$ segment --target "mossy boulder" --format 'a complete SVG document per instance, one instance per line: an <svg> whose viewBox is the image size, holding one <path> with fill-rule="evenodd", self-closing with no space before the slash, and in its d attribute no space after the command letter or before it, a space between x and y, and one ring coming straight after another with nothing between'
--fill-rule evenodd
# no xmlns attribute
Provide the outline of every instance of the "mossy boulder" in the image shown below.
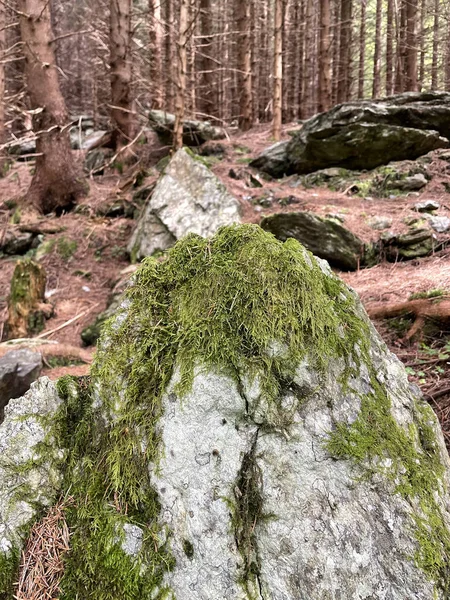
<svg viewBox="0 0 450 600"><path fill-rule="evenodd" d="M262 218L261 227L282 241L292 238L296 239L315 255L327 260L332 266L348 271L355 270L360 266L364 266L367 262L366 250L364 242L345 227L335 218L322 217L311 212L305 211L290 213L278 213Z"/></svg>
<svg viewBox="0 0 450 600"><path fill-rule="evenodd" d="M224 227L210 240L192 234L176 244L163 261L145 259L116 314L104 330L90 381L60 380L52 417L43 415L51 465L61 464L61 479L51 477L47 468L42 488L70 498L64 514L72 535L61 582L61 600L94 597L98 600L216 598L235 600L259 598L326 598L445 599L449 592L450 527L449 462L436 417L408 381L404 368L388 350L371 325L356 295L293 238L283 243L254 225ZM0 597L13 598L8 581L15 581L18 554L36 514L30 511L9 536L13 544L4 546L5 500L0 503L0 565L9 578L0 579ZM13 415L13 410L0 428L0 439L7 448ZM36 497L25 488L19 490L17 502ZM35 463L27 461L19 468L24 478ZM9 481L15 472L14 461L4 466L0 455ZM40 392L55 398L54 388Z"/></svg>
<svg viewBox="0 0 450 600"><path fill-rule="evenodd" d="M183 123L183 144L187 146L199 146L207 141L224 139L226 136L225 130L219 127L214 126L208 121L201 121L190 119L185 119ZM161 110L151 110L149 113L149 123L150 125L164 144L171 145L173 140L173 132L176 118L174 114Z"/></svg>
<svg viewBox="0 0 450 600"><path fill-rule="evenodd" d="M289 142L282 142L282 146L269 148L250 164L276 178L284 174L305 174L331 167L340 167L353 170L369 170L393 161L413 160L435 149L448 148L450 135L450 93L409 93L378 100L364 101L355 101L338 105L327 112L321 113L306 121L301 129L293 135Z"/></svg>
<svg viewBox="0 0 450 600"><path fill-rule="evenodd" d="M388 260L394 262L398 260L410 260L427 256L432 253L434 246L434 240L432 231L425 227L411 228L408 233L396 235L390 232L387 232L381 236L381 241L383 252Z"/></svg>

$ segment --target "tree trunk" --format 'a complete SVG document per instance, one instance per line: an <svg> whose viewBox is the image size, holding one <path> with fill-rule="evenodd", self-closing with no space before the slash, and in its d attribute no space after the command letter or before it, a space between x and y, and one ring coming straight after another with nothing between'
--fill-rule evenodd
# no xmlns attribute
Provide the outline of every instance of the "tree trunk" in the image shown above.
<svg viewBox="0 0 450 600"><path fill-rule="evenodd" d="M181 0L180 4L179 23L179 29L178 38L176 46L177 50L176 71L175 110L175 120L173 142L173 147L175 151L183 146L183 129L185 109L186 80L187 70L187 42L188 26L189 0Z"/></svg>
<svg viewBox="0 0 450 600"><path fill-rule="evenodd" d="M35 171L30 187L26 195L26 202L33 205L38 210L44 213L48 213L72 208L80 197L87 193L87 185L81 170L75 162L71 150L68 126L68 117L65 103L60 90L53 47L50 9L48 0L19 0L19 18L25 58L25 70L27 81L27 89L31 106L36 112L34 116L34 130L39 133L36 145L37 156Z"/></svg>
<svg viewBox="0 0 450 600"><path fill-rule="evenodd" d="M406 54L405 59L406 87L406 91L417 91L418 87L417 74L417 32L417 0L405 0L406 4Z"/></svg>
<svg viewBox="0 0 450 600"><path fill-rule="evenodd" d="M249 3L238 0L235 4L238 35L237 41L238 45L238 70L239 74L238 81L239 109L239 114L238 121L239 127L243 132L248 130L253 126L252 107L252 93L250 27L250 7Z"/></svg>
<svg viewBox="0 0 450 600"><path fill-rule="evenodd" d="M376 98L380 96L381 86L381 26L382 4L382 0L377 0L376 9L375 39L374 58L373 84L372 95L373 98Z"/></svg>
<svg viewBox="0 0 450 600"><path fill-rule="evenodd" d="M200 43L200 81L199 104L201 112L208 116L218 116L216 108L217 104L217 99L215 87L214 67L214 63L212 59L213 51L213 37L212 4L211 0L200 0L200 28L201 32Z"/></svg>
<svg viewBox="0 0 450 600"><path fill-rule="evenodd" d="M341 0L340 42L339 65L339 76L337 94L337 102L340 103L350 100L351 82L351 68L352 20L352 0Z"/></svg>
<svg viewBox="0 0 450 600"><path fill-rule="evenodd" d="M387 18L386 41L386 95L392 95L394 88L393 52L394 44L394 9L393 4L394 0L387 0Z"/></svg>
<svg viewBox="0 0 450 600"><path fill-rule="evenodd" d="M282 44L283 6L282 0L275 0L274 35L274 57L273 80L274 84L273 91L273 118L272 135L275 140L279 141L281 137L282 115L282 79L283 75Z"/></svg>
<svg viewBox="0 0 450 600"><path fill-rule="evenodd" d="M174 106L175 66L177 59L175 55L174 24L174 17L173 0L165 0L165 24L166 28L165 35L165 71L166 75L165 90L165 110L169 112L174 112Z"/></svg>
<svg viewBox="0 0 450 600"><path fill-rule="evenodd" d="M359 43L359 56L358 79L358 98L363 100L364 96L365 72L365 60L366 38L366 0L361 0L360 30Z"/></svg>
<svg viewBox="0 0 450 600"><path fill-rule="evenodd" d="M396 23L396 57L395 80L395 87L394 89L395 93L402 93L405 89L405 83L406 79L405 75L406 49L406 0L398 0L400 5L399 9L397 3L397 9L395 13Z"/></svg>
<svg viewBox="0 0 450 600"><path fill-rule="evenodd" d="M303 88L304 108L302 112L302 117L307 118L311 117L315 111L313 92L313 43L314 39L313 22L313 9L314 7L313 0L305 0L306 5L305 24L305 62Z"/></svg>
<svg viewBox="0 0 450 600"><path fill-rule="evenodd" d="M150 100L150 105L155 109L163 109L162 60L162 52L163 34L161 20L161 0L149 0L149 17L150 21L149 25L150 47L151 54L150 61L150 72L151 92L152 96Z"/></svg>
<svg viewBox="0 0 450 600"><path fill-rule="evenodd" d="M6 10L4 5L0 3L0 144L4 144L6 140L5 119L5 62L4 64L6 45ZM0 149L0 178L4 173L5 165L6 163L5 152Z"/></svg>
<svg viewBox="0 0 450 600"><path fill-rule="evenodd" d="M434 0L434 10L433 33L433 52L432 56L431 79L431 89L435 91L438 89L438 70L439 48L439 0Z"/></svg>
<svg viewBox="0 0 450 600"><path fill-rule="evenodd" d="M319 66L318 64L319 78L318 107L319 112L328 111L331 107L331 48L330 25L330 0L320 0L320 26L319 49Z"/></svg>
<svg viewBox="0 0 450 600"><path fill-rule="evenodd" d="M111 0L110 5L110 58L111 100L112 104L111 115L114 127L113 143L116 149L126 146L133 138L135 124L131 86L132 75L131 52L131 0Z"/></svg>

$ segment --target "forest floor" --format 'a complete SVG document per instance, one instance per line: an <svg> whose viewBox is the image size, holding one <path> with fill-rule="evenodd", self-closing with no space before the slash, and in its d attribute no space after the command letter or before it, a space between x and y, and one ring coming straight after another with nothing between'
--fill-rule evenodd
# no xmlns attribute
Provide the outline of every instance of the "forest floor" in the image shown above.
<svg viewBox="0 0 450 600"><path fill-rule="evenodd" d="M41 339L53 340L72 348L75 359L57 363L48 360L43 373L54 379L64 374L86 375L95 350L91 348L83 349L80 333L107 305L112 289L130 264L126 249L135 221L123 216L104 216L108 208L119 202L132 207L134 173L110 173L90 178L90 194L77 210L59 217L51 216L39 219L40 223L49 223L60 230L42 238L48 245L47 252L40 261L47 273L47 298L55 307L54 316L47 321ZM243 221L259 223L262 217L276 212L311 211L321 214L338 213L345 216L345 226L366 242L377 240L381 233L370 228L367 221L374 216L385 216L392 219L391 230L400 233L407 229L403 221L406 216L417 216L412 207L417 201L436 200L441 204L439 215L450 217L450 194L445 191L450 188L450 174L437 172L430 183L420 192L390 199L382 198L364 198L320 188L293 187L291 178L269 182L261 180L262 188L248 187L248 162L272 142L268 126L261 126L245 134L231 134L226 142L226 156L221 160L213 159L212 169L242 205ZM406 365L411 379L420 386L440 417L447 443L450 449L450 330L444 331L441 325L427 333L420 342L405 343L403 337L409 324L407 320L398 318L375 323L384 340ZM412 294L438 289L450 291L450 247L429 257L406 262L391 263L383 262L373 268L338 274L359 293L363 303L407 301ZM7 201L25 194L31 180L33 163L17 162L0 182L0 238L10 225L12 212L7 206ZM0 339L6 317L10 282L17 258L4 256L0 260ZM155 148L145 157L146 185L154 183L160 175L155 167L159 159L169 152L155 141ZM20 226L37 220L36 215L23 209L20 215ZM268 199L265 208L258 203L262 198ZM19 220L16 210L15 221Z"/></svg>

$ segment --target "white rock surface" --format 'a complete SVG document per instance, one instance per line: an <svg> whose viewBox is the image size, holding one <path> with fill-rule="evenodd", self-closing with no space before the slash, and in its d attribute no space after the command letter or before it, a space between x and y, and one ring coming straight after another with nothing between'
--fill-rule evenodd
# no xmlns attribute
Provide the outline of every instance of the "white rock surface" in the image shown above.
<svg viewBox="0 0 450 600"><path fill-rule="evenodd" d="M172 158L158 182L130 241L128 249L133 259L139 259L170 248L179 239L189 233L195 233L209 238L222 226L240 222L240 209L238 201L228 193L225 187L200 159L196 159L186 149L180 149Z"/></svg>
<svg viewBox="0 0 450 600"><path fill-rule="evenodd" d="M61 463L64 457L63 451L53 444L54 440L48 438L50 423L61 404L55 385L48 378L44 377L31 385L30 389L22 398L11 400L5 410L5 419L0 428L0 552L7 553L15 547L20 546L23 534L22 528L33 519L39 506L50 505L58 491L61 480L61 474L56 465Z"/></svg>

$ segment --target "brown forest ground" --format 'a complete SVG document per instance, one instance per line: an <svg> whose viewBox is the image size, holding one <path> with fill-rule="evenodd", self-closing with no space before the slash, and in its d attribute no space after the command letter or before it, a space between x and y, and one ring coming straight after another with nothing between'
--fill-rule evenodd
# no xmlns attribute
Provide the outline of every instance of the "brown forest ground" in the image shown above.
<svg viewBox="0 0 450 600"><path fill-rule="evenodd" d="M44 220L60 226L63 230L45 237L45 241L55 240L54 248L41 261L47 272L47 296L54 305L56 314L46 323L44 333L61 328L45 338L70 346L82 347L80 332L106 307L111 290L120 277L120 272L129 265L125 249L135 221L123 217L113 218L99 216L99 208L118 199L131 202L132 188L127 183L128 174L121 175L111 172L104 176L90 178L90 193L84 204L86 208L82 213L74 212L59 217L49 217ZM264 182L261 188L249 187L246 179L235 179L229 176L230 169L246 174L248 161L271 143L269 127L261 126L246 134L232 135L225 143L227 155L211 168L241 202L244 222L258 223L263 215L285 211L311 210L319 214L340 213L345 216L345 225L365 241L375 240L380 235L366 223L371 216L380 215L391 217L393 231L402 232L407 228L403 223L404 216L413 216L412 205L420 200L433 199L441 204L440 215L450 217L450 194L446 192L443 183L450 183L450 176L436 168L433 179L421 193L390 199L366 199L320 188L308 189L290 187L291 180ZM402 337L405 331L401 319L394 322L377 322L376 326L388 345L408 367L411 379L419 384L440 417L447 443L450 449L450 332L437 327L419 342L404 344ZM344 280L358 292L363 302L399 302L408 300L412 293L423 292L438 288L450 291L450 247L427 258L394 264L384 262L372 268L350 273L340 273ZM31 178L32 163L16 163L6 177L0 180L0 237L8 225L11 215L4 204L7 200L25 194ZM0 324L5 321L10 282L16 257L0 258ZM158 173L154 167L158 159L168 151L154 143L146 158L147 184L157 180ZM44 373L54 379L66 373L82 375L89 372L89 364L79 364L49 368L49 362ZM76 241L76 251L69 258L58 250L58 241ZM263 209L255 200L268 195L274 198L270 207ZM20 224L36 220L36 215L23 210ZM290 205L282 207L276 200L290 196ZM74 317L79 317L68 326L63 326Z"/></svg>

